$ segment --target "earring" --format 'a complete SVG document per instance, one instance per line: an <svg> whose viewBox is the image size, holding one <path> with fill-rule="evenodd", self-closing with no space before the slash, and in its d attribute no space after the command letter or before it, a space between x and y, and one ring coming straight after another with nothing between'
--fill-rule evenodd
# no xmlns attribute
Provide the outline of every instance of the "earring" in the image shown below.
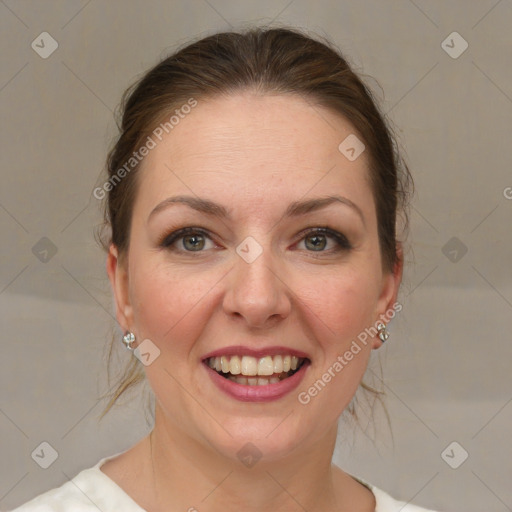
<svg viewBox="0 0 512 512"><path fill-rule="evenodd" d="M378 335L382 342L385 342L389 337L390 336L387 330L386 329L386 325L382 323L380 323L377 325Z"/></svg>
<svg viewBox="0 0 512 512"><path fill-rule="evenodd" d="M133 346L132 346L135 341L135 336L132 332L128 332L123 336L122 341L125 345L128 350L133 350Z"/></svg>

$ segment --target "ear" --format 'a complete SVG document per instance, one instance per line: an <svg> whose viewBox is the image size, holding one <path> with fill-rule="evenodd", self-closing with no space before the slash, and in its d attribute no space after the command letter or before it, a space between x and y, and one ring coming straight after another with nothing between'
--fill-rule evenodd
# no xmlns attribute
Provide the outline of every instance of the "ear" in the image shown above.
<svg viewBox="0 0 512 512"><path fill-rule="evenodd" d="M402 309L401 305L393 307L396 303L399 290L402 278L403 270L403 248L401 242L397 242L396 247L397 259L392 272L389 272L383 275L380 294L376 311L377 317L376 321L382 321L385 325L387 322L384 318L390 318L389 311L399 311ZM384 343L376 336L373 341L373 348L379 348Z"/></svg>
<svg viewBox="0 0 512 512"><path fill-rule="evenodd" d="M116 318L123 332L130 331L133 324L133 312L129 297L129 287L127 267L127 259L119 257L118 251L115 245L111 244L107 258L106 264L106 268L113 292L116 308Z"/></svg>

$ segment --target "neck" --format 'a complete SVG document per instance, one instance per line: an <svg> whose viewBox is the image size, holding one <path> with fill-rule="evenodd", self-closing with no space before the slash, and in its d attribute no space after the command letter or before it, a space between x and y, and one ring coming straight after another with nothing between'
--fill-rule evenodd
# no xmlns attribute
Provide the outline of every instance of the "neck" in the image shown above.
<svg viewBox="0 0 512 512"><path fill-rule="evenodd" d="M147 510L220 511L242 509L248 512L259 512L289 510L328 511L341 510L345 508L341 501L348 507L352 502L354 485L360 486L353 479L331 464L337 430L336 425L318 442L296 450L284 459L266 461L264 457L249 468L243 465L240 461L225 457L204 442L200 442L170 423L157 404L155 415L155 427L147 439L147 456L150 460L148 467L154 501Z"/></svg>

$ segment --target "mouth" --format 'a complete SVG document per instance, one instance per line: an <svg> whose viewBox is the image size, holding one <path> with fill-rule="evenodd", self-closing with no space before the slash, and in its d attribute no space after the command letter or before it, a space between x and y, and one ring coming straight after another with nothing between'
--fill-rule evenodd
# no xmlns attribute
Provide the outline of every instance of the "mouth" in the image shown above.
<svg viewBox="0 0 512 512"><path fill-rule="evenodd" d="M244 386L265 386L279 383L291 377L300 370L303 366L309 362L308 358L295 356L290 354L279 354L275 355L266 355L262 357L255 357L247 355L217 356L207 358L203 361L219 375L231 381Z"/></svg>
<svg viewBox="0 0 512 512"><path fill-rule="evenodd" d="M203 366L215 387L233 399L244 402L269 402L283 398L297 388L304 378L311 361L307 354L284 347L267 347L266 349L256 350L246 347L234 346L218 350L206 355L202 360Z"/></svg>

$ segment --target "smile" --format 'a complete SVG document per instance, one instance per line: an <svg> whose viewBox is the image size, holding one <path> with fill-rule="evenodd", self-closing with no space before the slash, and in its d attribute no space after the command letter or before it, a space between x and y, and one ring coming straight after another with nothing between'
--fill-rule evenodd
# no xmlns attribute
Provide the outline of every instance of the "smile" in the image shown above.
<svg viewBox="0 0 512 512"><path fill-rule="evenodd" d="M239 384L249 386L265 386L271 384L276 384L294 375L303 365L307 359L291 355L283 355L279 354L274 356L268 355L259 358L247 355L219 356L207 358L205 362L210 368L214 370L223 377Z"/></svg>

